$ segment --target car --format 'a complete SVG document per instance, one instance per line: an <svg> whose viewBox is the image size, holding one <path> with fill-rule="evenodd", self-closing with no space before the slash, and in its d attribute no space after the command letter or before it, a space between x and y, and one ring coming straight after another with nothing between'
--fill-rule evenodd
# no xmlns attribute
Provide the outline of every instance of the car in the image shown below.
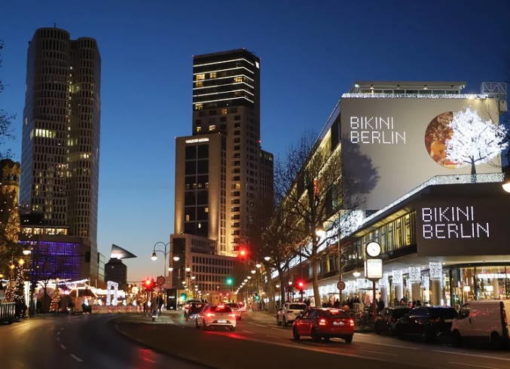
<svg viewBox="0 0 510 369"><path fill-rule="evenodd" d="M454 319L451 328L453 346L460 346L464 343L473 342L489 343L491 347L495 349L507 347L510 341L509 337L510 325L510 300L484 300L480 301L471 301L463 305L460 310L458 317Z"/></svg>
<svg viewBox="0 0 510 369"><path fill-rule="evenodd" d="M201 328L205 330L209 329L212 327L224 327L233 331L236 329L236 315L229 306L223 305L206 305L202 311L197 315L197 319L195 320L196 328Z"/></svg>
<svg viewBox="0 0 510 369"><path fill-rule="evenodd" d="M327 308L313 308L306 311L294 320L293 325L293 339L298 340L303 336L311 336L313 341L320 341L322 337L326 340L335 337L344 339L346 343L351 343L353 339L355 322L348 313L341 309Z"/></svg>
<svg viewBox="0 0 510 369"><path fill-rule="evenodd" d="M184 306L183 307L184 315L185 319L189 319L192 314L194 313L198 313L197 309L202 309L205 304L200 300L188 300Z"/></svg>
<svg viewBox="0 0 510 369"><path fill-rule="evenodd" d="M395 325L395 332L399 337L410 336L416 336L421 337L423 341L428 342L432 341L442 335L449 335L453 319L457 317L457 313L455 309L450 307L427 306L425 307L418 307L414 308L402 317L398 319Z"/></svg>
<svg viewBox="0 0 510 369"><path fill-rule="evenodd" d="M390 333L388 334L395 335L395 326L399 318L403 317L406 314L412 309L408 307L389 307L383 309L376 318L374 325L374 329L377 334Z"/></svg>
<svg viewBox="0 0 510 369"><path fill-rule="evenodd" d="M282 307L277 311L276 316L277 325L281 325L286 326L291 325L298 315L304 311L309 307L304 303L284 303Z"/></svg>
<svg viewBox="0 0 510 369"><path fill-rule="evenodd" d="M237 303L227 303L225 305L230 307L236 316L237 321L242 319L242 311L243 313L241 306Z"/></svg>

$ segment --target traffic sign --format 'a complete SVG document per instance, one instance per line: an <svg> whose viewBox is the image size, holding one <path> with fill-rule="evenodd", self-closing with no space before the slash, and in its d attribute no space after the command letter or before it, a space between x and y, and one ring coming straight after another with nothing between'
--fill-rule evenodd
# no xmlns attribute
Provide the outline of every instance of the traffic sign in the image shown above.
<svg viewBox="0 0 510 369"><path fill-rule="evenodd" d="M156 282L159 286L160 286L164 285L166 280L164 276L158 276Z"/></svg>
<svg viewBox="0 0 510 369"><path fill-rule="evenodd" d="M339 280L337 284L337 288L341 291L343 291L345 289L346 285L344 281L343 280Z"/></svg>

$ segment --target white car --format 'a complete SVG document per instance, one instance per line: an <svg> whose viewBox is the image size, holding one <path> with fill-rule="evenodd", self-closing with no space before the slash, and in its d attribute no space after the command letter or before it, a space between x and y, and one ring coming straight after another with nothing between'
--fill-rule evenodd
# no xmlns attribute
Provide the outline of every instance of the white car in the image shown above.
<svg viewBox="0 0 510 369"><path fill-rule="evenodd" d="M201 328L205 330L209 329L212 327L225 327L233 331L235 330L236 326L236 315L229 306L223 305L207 305L198 315L196 321L196 328Z"/></svg>
<svg viewBox="0 0 510 369"><path fill-rule="evenodd" d="M510 341L509 337L510 327L510 300L483 300L481 301L471 301L463 305L459 313L458 318L453 321L451 329L453 345L459 346L468 341L482 341L490 344L492 348L502 348L508 345Z"/></svg>
<svg viewBox="0 0 510 369"><path fill-rule="evenodd" d="M284 303L281 309L277 312L276 316L277 324L280 325L287 326L291 324L303 311L307 309L307 305L303 303Z"/></svg>
<svg viewBox="0 0 510 369"><path fill-rule="evenodd" d="M237 320L241 320L242 318L242 313L243 311L241 307L238 303L227 303L226 306L230 307L235 315Z"/></svg>

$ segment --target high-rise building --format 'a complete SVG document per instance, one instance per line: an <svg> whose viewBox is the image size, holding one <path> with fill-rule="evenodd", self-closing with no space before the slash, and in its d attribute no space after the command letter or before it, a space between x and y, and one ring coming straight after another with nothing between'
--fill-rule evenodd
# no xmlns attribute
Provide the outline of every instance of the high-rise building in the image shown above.
<svg viewBox="0 0 510 369"><path fill-rule="evenodd" d="M260 149L260 61L258 57L244 49L228 51L201 55L193 57L193 131L192 136L177 138L176 153L175 220L175 235L184 233L202 236L216 241L216 252L221 255L235 255L236 246L245 241L249 225L252 221L256 203L263 199L272 199L272 155Z"/></svg>
<svg viewBox="0 0 510 369"><path fill-rule="evenodd" d="M229 291L232 287L225 284L226 279L231 281L235 263L233 259L239 246L249 240L250 226L255 220L256 207L266 204L270 205L273 197L273 155L261 149L260 130L260 59L245 49L227 51L193 56L192 135L176 139L175 211L172 250L169 261L172 271L172 286L181 290L184 276L192 275L193 290L211 294L208 298L214 300L214 293ZM211 245L204 248L197 247L198 244ZM215 268L223 262L224 268ZM191 288L188 282L185 288Z"/></svg>
<svg viewBox="0 0 510 369"><path fill-rule="evenodd" d="M23 121L23 132L21 178L20 203L27 212L40 214L46 227L68 227L68 236L81 238L79 256L86 265L80 267L86 276L95 276L97 272L97 217L100 119L100 57L96 41L87 37L71 40L68 31L56 28L42 28L37 30L29 43L27 63L26 98Z"/></svg>

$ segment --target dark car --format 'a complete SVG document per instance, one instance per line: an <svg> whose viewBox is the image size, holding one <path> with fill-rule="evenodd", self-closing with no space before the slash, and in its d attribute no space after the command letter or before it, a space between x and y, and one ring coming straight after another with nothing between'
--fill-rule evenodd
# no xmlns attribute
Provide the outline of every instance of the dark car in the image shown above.
<svg viewBox="0 0 510 369"><path fill-rule="evenodd" d="M429 342L440 336L449 334L453 319L457 317L457 313L454 308L446 307L416 307L398 320L395 326L395 332L399 337L408 336L416 336L421 337L423 341Z"/></svg>
<svg viewBox="0 0 510 369"><path fill-rule="evenodd" d="M351 343L353 338L354 330L354 321L344 310L328 308L323 309L313 308L305 311L296 318L293 323L293 337L295 340L299 340L301 336L311 336L313 341L319 341L323 338L328 341L329 338L336 337L344 339L346 343Z"/></svg>
<svg viewBox="0 0 510 369"><path fill-rule="evenodd" d="M200 301L190 301L185 308L184 317L185 315L186 320L193 317L195 315L200 313L206 304Z"/></svg>
<svg viewBox="0 0 510 369"><path fill-rule="evenodd" d="M397 307L393 308L389 307L382 310L376 318L374 328L376 333L380 334L387 333L394 335L395 333L395 326L398 320L405 315L410 312L411 308L407 307Z"/></svg>

